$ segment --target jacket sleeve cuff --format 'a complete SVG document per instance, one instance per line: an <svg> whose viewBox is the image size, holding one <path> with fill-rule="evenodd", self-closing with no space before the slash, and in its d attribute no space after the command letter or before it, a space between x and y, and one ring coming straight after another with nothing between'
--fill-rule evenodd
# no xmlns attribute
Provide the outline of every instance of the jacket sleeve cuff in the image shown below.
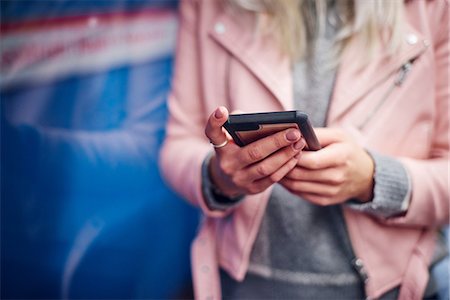
<svg viewBox="0 0 450 300"><path fill-rule="evenodd" d="M224 211L234 207L240 204L244 197L244 195L241 195L231 198L221 194L219 190L215 187L210 178L208 168L212 153L210 153L205 159L202 164L202 191L205 201L206 205L212 210L220 210Z"/></svg>
<svg viewBox="0 0 450 300"><path fill-rule="evenodd" d="M374 182L374 196L372 201L364 203L362 203L356 200L351 200L348 202L348 206L355 210L371 214L378 217L387 218L404 215L407 211L409 207L411 196L411 181L405 167L397 160L391 157L386 156L371 152L369 152L374 162L375 167Z"/></svg>

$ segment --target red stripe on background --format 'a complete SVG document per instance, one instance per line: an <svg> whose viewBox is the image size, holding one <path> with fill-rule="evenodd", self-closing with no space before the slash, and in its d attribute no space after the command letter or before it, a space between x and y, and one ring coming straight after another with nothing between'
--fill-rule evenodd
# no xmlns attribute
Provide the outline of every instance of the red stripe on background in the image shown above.
<svg viewBox="0 0 450 300"><path fill-rule="evenodd" d="M25 31L37 31L47 29L52 29L60 27L70 27L87 26L92 18L97 18L98 25L122 22L132 19L152 18L152 20L159 19L164 19L176 16L176 11L173 9L158 9L154 8L152 9L143 9L136 11L117 12L107 13L100 13L87 15L67 16L44 19L40 19L2 23L0 25L0 35L6 35L18 33Z"/></svg>

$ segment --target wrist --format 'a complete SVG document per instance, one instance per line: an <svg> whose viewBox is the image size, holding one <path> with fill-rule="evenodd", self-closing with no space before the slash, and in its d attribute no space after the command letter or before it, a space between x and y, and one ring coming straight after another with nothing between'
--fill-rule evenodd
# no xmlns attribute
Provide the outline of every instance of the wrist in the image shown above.
<svg viewBox="0 0 450 300"><path fill-rule="evenodd" d="M373 160L371 156L366 152L365 151L366 159L366 167L364 168L366 171L366 178L363 183L363 187L362 191L357 198L360 202L364 202L363 203L372 201L374 194L374 177L375 165Z"/></svg>
<svg viewBox="0 0 450 300"><path fill-rule="evenodd" d="M372 201L373 197L373 181L372 179L372 184L369 184L368 186L362 194L356 199L363 203L364 203Z"/></svg>
<svg viewBox="0 0 450 300"><path fill-rule="evenodd" d="M242 195L237 188L230 183L226 183L232 180L226 179L226 175L221 171L217 158L214 154L210 160L208 166L209 175L214 193L218 195L223 196L230 198L234 198Z"/></svg>

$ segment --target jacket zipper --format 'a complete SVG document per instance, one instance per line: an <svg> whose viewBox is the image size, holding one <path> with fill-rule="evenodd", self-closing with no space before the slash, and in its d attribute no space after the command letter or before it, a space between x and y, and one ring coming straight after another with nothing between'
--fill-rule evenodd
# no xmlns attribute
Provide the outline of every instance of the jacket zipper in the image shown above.
<svg viewBox="0 0 450 300"><path fill-rule="evenodd" d="M372 119L377 113L384 104L394 90L395 89L401 86L408 76L412 68L413 64L413 60L411 60L402 65L401 67L397 73L396 79L392 85L387 89L382 98L376 106L370 113L357 127L360 130L364 129L364 128Z"/></svg>

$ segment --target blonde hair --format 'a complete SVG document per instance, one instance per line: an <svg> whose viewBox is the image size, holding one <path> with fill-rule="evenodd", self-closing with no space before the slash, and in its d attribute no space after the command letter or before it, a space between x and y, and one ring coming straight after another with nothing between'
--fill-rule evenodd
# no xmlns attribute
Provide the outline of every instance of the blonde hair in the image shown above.
<svg viewBox="0 0 450 300"><path fill-rule="evenodd" d="M336 0L332 1L328 0L224 0L232 7L257 14L257 20L261 21L265 15L269 21L265 23L263 31L273 33L281 49L293 59L298 59L308 55L308 42L324 29L328 8L334 3L336 11L337 21L340 25L335 39L336 49L338 56L351 40L357 38L366 49L363 53L366 60L372 57L382 42L387 44L390 52L395 52L401 45L403 30L403 0ZM260 29L262 22L258 22Z"/></svg>

